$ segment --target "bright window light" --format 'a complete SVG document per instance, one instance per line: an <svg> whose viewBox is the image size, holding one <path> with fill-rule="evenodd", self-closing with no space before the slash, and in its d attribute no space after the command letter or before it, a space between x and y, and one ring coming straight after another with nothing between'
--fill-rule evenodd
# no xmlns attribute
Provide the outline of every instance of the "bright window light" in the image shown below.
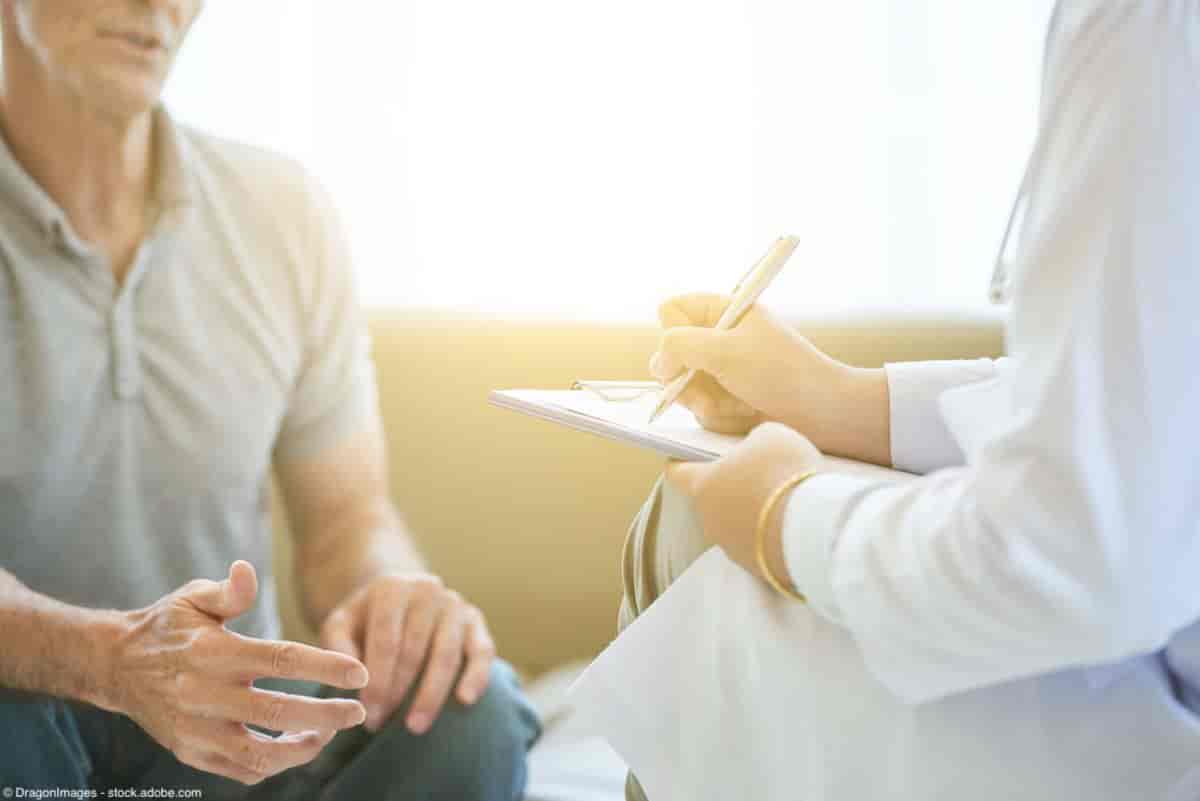
<svg viewBox="0 0 1200 801"><path fill-rule="evenodd" d="M313 0L210 1L180 61L167 98L177 115L200 128L288 153L303 161L333 193L351 237L364 303L454 309L494 315L648 319L661 299L684 290L725 291L780 233L796 233L803 243L764 301L791 313L869 306L967 307L984 305L992 258L1035 126L1041 43L1050 0L968 3L957 0L871 0L847 4L797 0L425 0L317 2Z"/></svg>

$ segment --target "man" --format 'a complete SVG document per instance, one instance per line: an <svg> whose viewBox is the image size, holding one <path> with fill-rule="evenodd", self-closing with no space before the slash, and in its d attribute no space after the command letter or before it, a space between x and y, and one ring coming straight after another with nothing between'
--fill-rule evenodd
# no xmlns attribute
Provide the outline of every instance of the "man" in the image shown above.
<svg viewBox="0 0 1200 801"><path fill-rule="evenodd" d="M0 636L0 685L10 691L0 709L0 785L58 789L170 786L200 790L204 799L518 799L524 789L526 752L539 730L507 667L493 661L494 646L481 613L429 573L387 497L387 470L371 365L337 224L326 199L299 168L277 157L178 127L159 105L160 90L203 0L0 0L4 87L0 105ZM278 641L266 498L272 465L279 476L296 537L297 577L308 619L319 629L323 648Z"/></svg>
<svg viewBox="0 0 1200 801"><path fill-rule="evenodd" d="M779 709L779 720L728 721L782 732L837 707L854 720L849 732L812 728L788 746L792 764L775 776L753 776L763 798L803 785L811 798L1194 800L1200 797L1200 532L1197 513L1200 386L1197 375L1200 226L1200 2L1196 0L1058 0L1047 37L1041 127L1028 173L1026 219L1011 283L1007 360L892 364L880 370L855 369L833 361L764 309L756 308L731 332L711 330L729 299L691 295L663 306L665 332L651 369L663 380L691 367L707 373L682 399L708 428L751 434L717 463L672 465L633 524L626 549L623 626L633 621L711 544L794 602L806 602L823 628L836 627L854 646L811 662L825 667L853 657L846 675L869 673L869 686L845 680L836 698L806 693L807 664L796 664L792 687L761 686ZM821 451L929 475L893 484L822 472ZM914 708L909 715L870 702L881 686ZM627 796L642 799L644 790L631 776Z"/></svg>

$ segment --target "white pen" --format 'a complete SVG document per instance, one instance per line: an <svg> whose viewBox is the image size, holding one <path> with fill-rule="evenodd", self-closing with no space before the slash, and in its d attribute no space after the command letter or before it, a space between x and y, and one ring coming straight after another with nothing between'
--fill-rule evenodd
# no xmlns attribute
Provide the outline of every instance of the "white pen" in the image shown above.
<svg viewBox="0 0 1200 801"><path fill-rule="evenodd" d="M733 328L753 305L782 269L798 245L798 237L786 236L777 240L766 254L746 275L733 290L730 303L716 324L715 330L725 330ZM653 422L675 402L696 374L696 369L689 369L666 386L649 420Z"/></svg>

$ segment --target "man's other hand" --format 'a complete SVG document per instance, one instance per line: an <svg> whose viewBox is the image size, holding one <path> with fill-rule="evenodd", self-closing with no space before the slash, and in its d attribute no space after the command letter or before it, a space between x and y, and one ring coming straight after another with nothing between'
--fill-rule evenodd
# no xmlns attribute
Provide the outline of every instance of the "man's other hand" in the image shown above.
<svg viewBox="0 0 1200 801"><path fill-rule="evenodd" d="M424 666L424 674L406 718L406 726L417 735L427 731L439 715L453 687L460 703L472 705L485 693L496 649L482 613L432 574L388 574L360 587L349 599L331 612L321 626L320 639L322 646L364 660L371 674L371 682L359 695L367 710L366 728L374 732L392 715L406 697Z"/></svg>
<svg viewBox="0 0 1200 801"><path fill-rule="evenodd" d="M260 676L308 680L348 689L363 688L370 678L364 665L351 656L298 643L248 638L225 629L224 622L248 611L257 595L257 578L251 564L237 560L224 581L195 580L148 607L126 613L108 667L111 689L107 706L130 717L186 765L252 785L282 771L311 761L339 730L359 725L366 718L362 703L352 699L320 699L263 690L251 685ZM247 728L245 723L285 733L275 739Z"/></svg>

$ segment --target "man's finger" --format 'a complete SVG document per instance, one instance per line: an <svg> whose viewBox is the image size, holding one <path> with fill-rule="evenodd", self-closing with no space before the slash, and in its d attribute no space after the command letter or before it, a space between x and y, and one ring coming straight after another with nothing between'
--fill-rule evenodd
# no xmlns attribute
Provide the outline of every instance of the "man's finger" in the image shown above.
<svg viewBox="0 0 1200 801"><path fill-rule="evenodd" d="M460 608L446 609L439 622L426 662L423 677L408 714L406 725L415 734L424 734L439 714L459 673L462 664L466 621L464 610Z"/></svg>
<svg viewBox="0 0 1200 801"><path fill-rule="evenodd" d="M316 757L330 740L325 732L307 731L272 737L254 732L239 724L229 724L233 729L229 735L221 739L217 752L243 768L268 777L309 762Z"/></svg>
<svg viewBox="0 0 1200 801"><path fill-rule="evenodd" d="M190 766L211 774L228 778L246 785L255 785L262 781L266 776L253 773L225 756L215 752L205 752L190 758L186 764Z"/></svg>
<svg viewBox="0 0 1200 801"><path fill-rule="evenodd" d="M384 585L370 602L366 623L365 648L367 666L373 678L371 682L360 695L367 707L367 728L373 732L381 725L394 708L390 703L393 693L395 665L400 653L402 632L409 612L410 590L404 585Z"/></svg>
<svg viewBox="0 0 1200 801"><path fill-rule="evenodd" d="M365 711L360 701L343 698L316 698L258 688L233 685L218 685L215 681L193 700L184 702L188 712L207 717L254 725L276 731L335 730L351 728L365 722Z"/></svg>
<svg viewBox="0 0 1200 801"><path fill-rule="evenodd" d="M714 327L732 299L728 295L709 293L692 293L671 298L659 306L658 313L660 322L664 328L683 326Z"/></svg>
<svg viewBox="0 0 1200 801"><path fill-rule="evenodd" d="M484 694L490 681L491 667L496 655L495 644L479 611L475 608L469 617L464 648L466 657L466 666L457 688L457 697L463 704L472 705Z"/></svg>
<svg viewBox="0 0 1200 801"><path fill-rule="evenodd" d="M253 565L243 560L237 560L231 566L228 576L220 582L200 580L191 583L184 588L183 593L196 607L209 614L222 620L237 617L249 610L253 605L257 594L257 577Z"/></svg>
<svg viewBox="0 0 1200 801"><path fill-rule="evenodd" d="M369 677L366 667L356 659L348 655L295 642L256 639L230 632L232 645L228 653L215 656L239 679L248 680L264 677L273 677L314 681L345 689L359 689L366 685Z"/></svg>
<svg viewBox="0 0 1200 801"><path fill-rule="evenodd" d="M401 649L394 667L394 674L389 701L393 709L401 703L409 691L426 659L432 639L442 613L442 605L440 597L426 597L421 603L414 603L406 619Z"/></svg>
<svg viewBox="0 0 1200 801"><path fill-rule="evenodd" d="M347 608L340 608L330 614L321 628L320 635L321 646L327 649L346 654L356 659L362 660L362 650L359 644L360 631L356 624L360 617Z"/></svg>
<svg viewBox="0 0 1200 801"><path fill-rule="evenodd" d="M307 731L273 737L249 730L242 724L226 720L195 718L188 722L188 745L179 756L188 764L207 769L196 763L205 763L220 769L215 771L248 784L254 784L288 769L311 761L332 738L329 732Z"/></svg>

